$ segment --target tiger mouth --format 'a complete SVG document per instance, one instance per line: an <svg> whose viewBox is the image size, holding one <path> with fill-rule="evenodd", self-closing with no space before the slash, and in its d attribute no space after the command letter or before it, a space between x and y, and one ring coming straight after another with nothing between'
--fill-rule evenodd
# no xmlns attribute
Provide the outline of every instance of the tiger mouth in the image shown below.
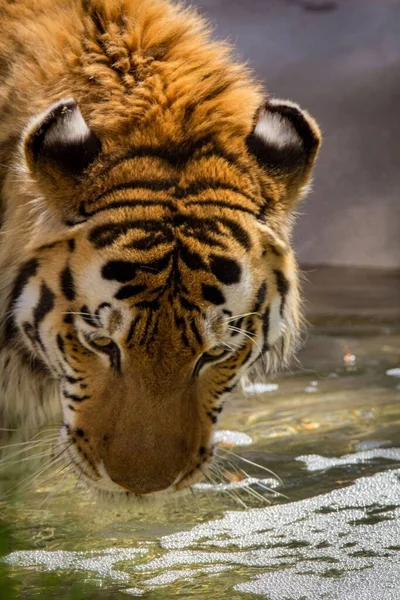
<svg viewBox="0 0 400 600"><path fill-rule="evenodd" d="M177 492L182 492L201 480L206 476L214 454L214 446L205 451L200 461L192 468L185 472L179 473L174 482L168 487L151 490L139 490L131 489L122 482L113 481L108 475L103 464L95 465L86 458L84 463L78 447L67 439L64 439L61 431L60 445L67 456L67 466L77 477L79 481L91 492L102 497L109 500L126 498L147 499L171 496L173 494Z"/></svg>

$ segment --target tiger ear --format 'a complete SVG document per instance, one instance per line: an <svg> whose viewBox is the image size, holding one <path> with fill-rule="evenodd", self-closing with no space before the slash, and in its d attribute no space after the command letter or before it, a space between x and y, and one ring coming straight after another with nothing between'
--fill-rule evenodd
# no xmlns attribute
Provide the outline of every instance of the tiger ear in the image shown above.
<svg viewBox="0 0 400 600"><path fill-rule="evenodd" d="M101 142L94 132L89 128L82 115L76 101L71 98L58 100L46 110L33 118L27 127L23 141L23 149L28 170L34 181L38 184L53 212L57 212L64 221L74 214L74 197L79 183L82 179L83 173L98 156L101 150Z"/></svg>
<svg viewBox="0 0 400 600"><path fill-rule="evenodd" d="M273 99L269 101L259 110L254 128L247 140L247 146L250 153L254 155L262 168L269 174L284 184L285 192L281 200L287 210L292 210L296 201L306 193L311 176L312 169L321 141L321 135L318 125L308 112L304 111L296 104L290 101Z"/></svg>

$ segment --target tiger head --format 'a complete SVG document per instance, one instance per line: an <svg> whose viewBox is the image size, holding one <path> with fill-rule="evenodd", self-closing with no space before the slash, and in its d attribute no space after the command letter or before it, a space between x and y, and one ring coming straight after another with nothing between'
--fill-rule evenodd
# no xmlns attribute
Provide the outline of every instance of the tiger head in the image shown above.
<svg viewBox="0 0 400 600"><path fill-rule="evenodd" d="M36 215L16 271L9 301L8 340L43 368L43 381L55 380L63 413L61 443L75 471L93 488L114 494L142 495L164 490L181 490L200 478L213 453L212 435L224 402L243 377L257 368L264 372L287 361L298 337L300 318L297 266L290 245L291 215L296 202L305 192L321 139L315 120L290 101L269 100L258 112L248 136L234 140L210 135L194 139L153 139L127 134L118 140L104 139L87 124L75 99L61 99L31 121L22 141L25 200L28 187L31 191L30 214ZM19 220L27 210L26 200L19 205Z"/></svg>

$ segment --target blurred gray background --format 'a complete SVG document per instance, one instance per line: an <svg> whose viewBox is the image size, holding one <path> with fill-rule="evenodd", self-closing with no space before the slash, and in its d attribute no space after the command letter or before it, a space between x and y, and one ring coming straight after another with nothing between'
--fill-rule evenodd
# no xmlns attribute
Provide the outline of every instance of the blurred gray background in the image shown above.
<svg viewBox="0 0 400 600"><path fill-rule="evenodd" d="M323 129L324 142L316 168L313 192L300 207L295 237L295 246L301 263L308 265L335 265L386 268L400 267L400 0L191 0L216 28L216 36L226 38L236 46L239 58L246 59L272 95L297 101L314 115Z"/></svg>

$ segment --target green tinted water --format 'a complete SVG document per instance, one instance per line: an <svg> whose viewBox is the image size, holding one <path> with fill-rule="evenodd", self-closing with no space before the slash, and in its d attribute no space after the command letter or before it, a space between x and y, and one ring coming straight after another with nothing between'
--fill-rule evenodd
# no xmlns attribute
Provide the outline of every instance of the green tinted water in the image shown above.
<svg viewBox="0 0 400 600"><path fill-rule="evenodd" d="M267 598L271 600L335 599L400 600L400 329L396 311L371 308L369 314L346 316L344 307L336 313L314 298L314 326L291 371L270 380L270 390L258 394L254 388L232 400L219 424L221 429L245 433L251 438L251 445L233 447L228 441L219 452L219 470L225 487L245 486L223 491L217 486L199 486L162 504L142 503L133 505L99 506L64 470L48 481L45 475L29 486L27 481L0 502L1 545L0 590L2 599L44 598L120 599L138 596L146 598ZM3 494L30 471L17 475L3 471ZM284 483L275 489L286 498L264 488L275 485L263 467L276 472ZM242 468L254 483L250 486L236 474ZM392 307L396 302L397 287L392 285ZM325 462L313 455L332 459Z"/></svg>

